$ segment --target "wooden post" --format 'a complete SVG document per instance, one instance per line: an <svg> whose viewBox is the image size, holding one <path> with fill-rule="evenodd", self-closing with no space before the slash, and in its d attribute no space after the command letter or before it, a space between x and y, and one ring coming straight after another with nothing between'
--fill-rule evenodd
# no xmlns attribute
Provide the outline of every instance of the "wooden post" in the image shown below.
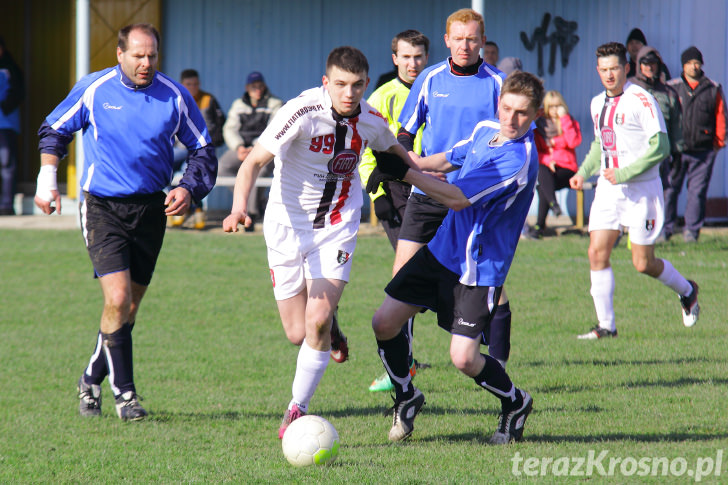
<svg viewBox="0 0 728 485"><path fill-rule="evenodd" d="M374 206L374 201L369 198L368 196L370 203L370 224L371 226L375 226L378 224L378 220L375 213Z"/></svg>
<svg viewBox="0 0 728 485"><path fill-rule="evenodd" d="M575 228L582 229L584 225L584 195L583 190L576 190L576 221Z"/></svg>

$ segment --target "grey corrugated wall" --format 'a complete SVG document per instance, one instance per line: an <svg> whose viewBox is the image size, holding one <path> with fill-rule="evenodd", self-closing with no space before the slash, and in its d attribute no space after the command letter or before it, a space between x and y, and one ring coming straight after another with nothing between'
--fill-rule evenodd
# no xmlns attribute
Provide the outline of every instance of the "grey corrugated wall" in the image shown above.
<svg viewBox="0 0 728 485"><path fill-rule="evenodd" d="M347 44L360 48L369 58L372 86L379 75L391 68L389 44L393 34L408 28L417 28L429 36L432 43L430 61L435 63L449 54L443 40L445 18L455 9L471 6L469 1L433 1L372 0L368 2L341 0L284 1L267 0L168 0L163 7L163 70L174 76L187 67L200 70L203 88L215 94L226 111L234 98L242 94L245 75L254 69L263 72L273 93L285 99L295 96L302 90L320 84L326 55L335 46ZM614 40L624 43L632 27L641 27L649 43L661 52L673 76L680 75L680 52L690 45L697 45L704 53L706 74L724 85L727 74L728 33L726 27L728 8L724 0L537 0L503 1L485 0L486 36L500 45L501 57L513 56L521 58L525 70L537 72L537 53L526 49L520 38L522 30L529 38L541 24L545 13L552 15L545 35L555 33L554 17L576 22L579 41L573 48L568 65L564 68L557 48L554 74L544 72L543 78L547 88L560 90L583 129L585 142L577 152L581 159L593 136L588 112L589 100L602 89L595 70L594 50L599 44ZM709 197L719 197L728 195L728 175L722 152L717 160ZM545 45L543 58L544 66L548 67L551 46Z"/></svg>

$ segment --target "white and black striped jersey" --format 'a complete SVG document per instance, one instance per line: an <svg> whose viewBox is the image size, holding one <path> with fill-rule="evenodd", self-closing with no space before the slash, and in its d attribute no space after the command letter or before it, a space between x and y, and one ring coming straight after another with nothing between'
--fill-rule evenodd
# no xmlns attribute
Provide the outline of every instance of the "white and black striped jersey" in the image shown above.
<svg viewBox="0 0 728 485"><path fill-rule="evenodd" d="M357 115L350 117L342 117L333 110L331 99L324 86L307 90L285 104L271 121L258 140L265 149L275 155L274 175L265 216L271 217L279 224L302 229L317 229L353 220L359 220L362 202L362 190L357 166L366 147L379 151L386 150L397 143L382 115L362 99Z"/></svg>

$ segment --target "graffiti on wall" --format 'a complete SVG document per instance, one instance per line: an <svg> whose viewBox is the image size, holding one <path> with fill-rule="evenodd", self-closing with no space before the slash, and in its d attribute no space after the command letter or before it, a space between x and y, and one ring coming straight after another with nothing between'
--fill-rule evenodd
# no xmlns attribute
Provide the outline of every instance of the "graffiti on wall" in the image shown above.
<svg viewBox="0 0 728 485"><path fill-rule="evenodd" d="M538 58L537 71L539 76L544 76L544 47L549 45L549 52L548 73L552 75L555 71L555 63L557 48L559 48L561 57L561 64L564 69L568 65L569 57L573 49L579 41L579 36L575 35L578 25L576 21L568 21L558 16L553 19L554 31L550 34L547 33L551 22L551 14L545 12L540 26L535 28L530 37L525 32L521 31L520 36L522 42L525 48L529 51L536 49Z"/></svg>

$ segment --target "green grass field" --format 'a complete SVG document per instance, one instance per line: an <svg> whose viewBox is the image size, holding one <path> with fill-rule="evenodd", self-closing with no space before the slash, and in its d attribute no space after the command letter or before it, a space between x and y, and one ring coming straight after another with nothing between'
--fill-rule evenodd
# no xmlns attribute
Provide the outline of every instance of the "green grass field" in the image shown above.
<svg viewBox="0 0 728 485"><path fill-rule="evenodd" d="M104 382L102 419L82 419L77 413L76 382L92 351L101 309L101 295L78 231L4 230L0 234L0 483L130 482L345 483L578 483L657 483L728 483L728 432L726 428L728 358L726 354L728 236L705 234L698 246L673 242L657 250L679 270L700 284L701 320L692 330L682 327L678 298L668 289L633 270L624 240L613 256L618 339L585 343L574 338L594 324L585 237L567 236L520 244L507 284L513 312L512 354L507 370L516 384L532 392L535 408L527 423L524 442L502 448L486 445L497 423L498 401L458 372L448 360L448 335L437 328L432 314L421 315L415 328L415 357L433 366L420 372L414 381L428 399L408 443L391 445L386 438L392 420L381 413L392 404L389 395L367 392L368 384L382 371L369 321L389 279L392 254L385 236L361 236L351 278L340 306L340 319L350 341L351 361L330 364L309 411L327 417L338 430L343 444L338 461L331 467L295 469L283 457L276 431L290 394L297 349L284 338L270 287L263 239L260 235L183 231L169 231L154 278L141 309L134 332L136 384L150 417L142 423L122 423L114 414L112 393Z"/></svg>

